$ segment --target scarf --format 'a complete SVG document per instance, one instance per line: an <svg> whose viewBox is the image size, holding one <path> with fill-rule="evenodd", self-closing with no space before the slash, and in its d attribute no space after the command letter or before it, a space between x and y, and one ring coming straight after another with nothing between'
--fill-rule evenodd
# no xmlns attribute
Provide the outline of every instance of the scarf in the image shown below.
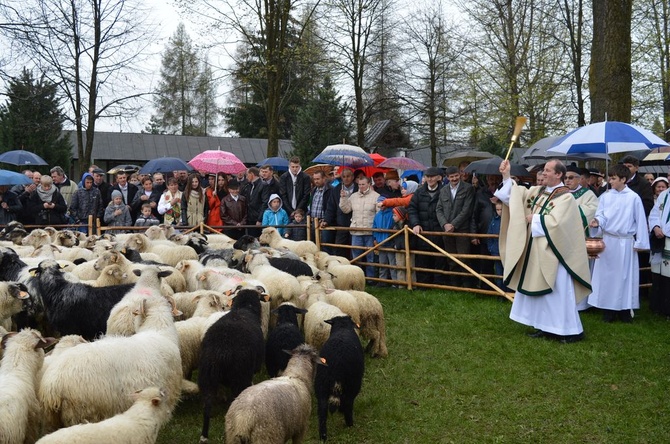
<svg viewBox="0 0 670 444"><path fill-rule="evenodd" d="M199 200L200 196L197 190L191 190L189 197L188 204L187 212L188 226L194 226L204 221L204 207L203 203Z"/></svg>
<svg viewBox="0 0 670 444"><path fill-rule="evenodd" d="M49 190L44 190L41 185L36 188L39 197L42 202L48 202L48 203L52 202L53 196L56 190L56 186L52 186Z"/></svg>

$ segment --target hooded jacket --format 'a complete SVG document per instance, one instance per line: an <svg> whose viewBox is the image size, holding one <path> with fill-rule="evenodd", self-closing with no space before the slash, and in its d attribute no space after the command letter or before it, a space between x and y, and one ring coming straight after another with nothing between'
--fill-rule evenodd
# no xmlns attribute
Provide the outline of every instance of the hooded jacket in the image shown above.
<svg viewBox="0 0 670 444"><path fill-rule="evenodd" d="M267 208L263 214L262 226L273 226L288 225L290 221L287 212L282 208L283 204L281 197L278 194L274 193L270 195L267 203L268 209ZM277 210L273 210L269 204L275 199L279 199L280 205ZM283 228L277 228L279 234L283 237L285 229Z"/></svg>

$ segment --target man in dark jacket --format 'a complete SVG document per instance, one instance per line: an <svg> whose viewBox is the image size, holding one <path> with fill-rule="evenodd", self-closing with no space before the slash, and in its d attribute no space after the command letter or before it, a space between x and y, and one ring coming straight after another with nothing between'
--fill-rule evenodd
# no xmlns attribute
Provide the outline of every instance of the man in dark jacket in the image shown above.
<svg viewBox="0 0 670 444"><path fill-rule="evenodd" d="M444 231L448 233L469 233L475 197L473 186L462 180L458 168L452 166L447 168L446 173L448 180L447 185L441 189L437 206L437 218ZM443 238L445 251L454 254L470 254L470 238L462 236L447 236ZM469 285L475 285L468 279L464 281L460 276L452 275L449 280L453 285L462 286L465 282ZM463 272L464 270L454 262L449 261L449 270Z"/></svg>
<svg viewBox="0 0 670 444"><path fill-rule="evenodd" d="M83 225L78 231L86 232L86 226L88 222L88 216L102 219L104 208L102 205L102 200L100 190L94 186L94 179L89 173L85 173L83 179L83 188L78 189L73 196L71 205L69 209L70 216L75 220L75 223Z"/></svg>
<svg viewBox="0 0 670 444"><path fill-rule="evenodd" d="M245 197L247 205L247 225L257 225L259 228L247 228L247 234L256 237L260 236L262 230L260 228L264 211L267 206L267 202L262 202L264 184L263 183L259 176L259 169L256 167L252 167L247 170L247 183L241 194Z"/></svg>
<svg viewBox="0 0 670 444"><path fill-rule="evenodd" d="M111 187L110 196L112 191L117 190L121 192L124 204L128 206L129 210L131 210L131 215L133 223L134 223L136 219L136 213L135 215L131 208L131 205L138 191L138 187L133 184L128 182L127 172L123 171L116 172L116 183Z"/></svg>
<svg viewBox="0 0 670 444"><path fill-rule="evenodd" d="M292 157L289 161L289 171L282 175L279 180L280 196L283 203L283 207L288 214L292 219L294 210L300 208L307 214L311 187L311 180L310 176L301 170L300 159L297 157Z"/></svg>
<svg viewBox="0 0 670 444"><path fill-rule="evenodd" d="M408 207L409 225L416 234L424 232L440 232L444 230L437 217L437 207L442 186L442 173L440 169L435 167L430 167L424 173L425 183L419 187L413 195ZM444 270L446 263L445 258L423 255L416 255L416 267ZM417 281L424 283L436 283L441 284L445 282L444 276L425 272L417 272ZM425 251L435 251L430 245L421 240L417 240L414 250ZM442 239L438 236L426 236L429 240L437 245L442 245Z"/></svg>
<svg viewBox="0 0 670 444"><path fill-rule="evenodd" d="M485 234L489 233L490 224L495 214L495 202L499 202L498 198L493 195L501 180L501 175L486 175L486 183L479 187L475 193L475 201L472 218L471 219L470 232L474 233ZM473 254L490 255L489 247L487 238L473 238L471 241ZM483 259L473 261L473 268L481 274L493 274L494 270L494 261ZM482 183L480 178L480 184Z"/></svg>
<svg viewBox="0 0 670 444"><path fill-rule="evenodd" d="M338 227L349 227L351 223L351 213L344 213L339 207L342 188L350 195L358 191L358 187L354 180L354 172L348 169L343 169L340 178L340 183L328 193L328 197L325 206L324 219L321 223L321 227L325 228L329 226ZM349 230L337 230L334 235L334 243L340 245L351 245L351 236ZM329 253L338 255L347 258L351 258L351 250L344 248L325 248L324 250Z"/></svg>
<svg viewBox="0 0 670 444"><path fill-rule="evenodd" d="M8 223L16 220L23 207L15 193L10 190L10 186L4 185L0 187L0 225L7 225Z"/></svg>
<svg viewBox="0 0 670 444"><path fill-rule="evenodd" d="M262 200L267 204L271 195L274 194L280 195L280 188L278 180L274 176L274 168L270 165L264 165L259 168L259 173L261 180L263 184L263 189ZM287 209L287 214L290 214Z"/></svg>

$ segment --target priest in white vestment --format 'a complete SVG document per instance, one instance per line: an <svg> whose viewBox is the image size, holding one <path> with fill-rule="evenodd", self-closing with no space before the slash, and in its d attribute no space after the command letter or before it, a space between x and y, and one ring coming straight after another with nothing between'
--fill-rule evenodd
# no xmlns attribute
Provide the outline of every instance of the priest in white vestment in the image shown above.
<svg viewBox="0 0 670 444"><path fill-rule="evenodd" d="M650 309L654 312L661 315L670 316L670 189L662 192L658 197L650 213L648 219L650 231L656 238L660 240L660 248L656 251L652 251L650 260L652 276L652 289L650 293Z"/></svg>
<svg viewBox="0 0 670 444"><path fill-rule="evenodd" d="M500 252L504 267L504 283L516 291L510 315L511 319L538 329L531 336L535 337L548 336L558 337L562 342L574 342L583 338L583 329L576 304L591 292L589 267L584 237L584 231L577 203L567 187L562 183L567 169L559 160L549 160L542 171L543 185L527 189L517 185L510 177L510 166L508 161L502 161L500 168L504 181L494 195L504 202L500 239Z"/></svg>

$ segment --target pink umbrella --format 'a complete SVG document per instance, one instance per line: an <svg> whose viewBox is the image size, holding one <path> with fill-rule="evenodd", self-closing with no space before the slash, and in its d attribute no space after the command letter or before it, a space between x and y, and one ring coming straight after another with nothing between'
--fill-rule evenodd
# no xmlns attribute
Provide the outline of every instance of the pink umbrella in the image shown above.
<svg viewBox="0 0 670 444"><path fill-rule="evenodd" d="M409 170L416 170L423 171L427 169L427 167L419 162L413 159L405 157L389 157L377 166L381 168L386 168L399 169L404 171Z"/></svg>
<svg viewBox="0 0 670 444"><path fill-rule="evenodd" d="M190 162L187 163L197 170L209 173L217 173L222 172L228 174L236 174L246 170L246 167L242 161L236 156L229 152L218 150L207 150L195 156Z"/></svg>

